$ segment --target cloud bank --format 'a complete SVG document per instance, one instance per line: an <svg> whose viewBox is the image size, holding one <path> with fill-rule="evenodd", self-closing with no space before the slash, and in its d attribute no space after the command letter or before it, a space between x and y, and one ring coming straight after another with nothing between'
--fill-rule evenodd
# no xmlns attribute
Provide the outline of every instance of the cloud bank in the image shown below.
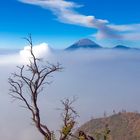
<svg viewBox="0 0 140 140"><path fill-rule="evenodd" d="M71 1L59 0L18 0L21 2L28 4L36 5L49 10L53 12L54 16L55 14L56 16L59 21L64 23L77 25L90 28L96 29L97 31L98 32L91 36L95 37L97 39L110 39L125 40L129 40L134 41L139 40L140 36L140 24L119 25L112 25L108 20L104 19L99 19L92 15L87 15L81 14L75 10L78 8L82 7L84 6L79 5L76 3Z"/></svg>
<svg viewBox="0 0 140 140"><path fill-rule="evenodd" d="M35 55L42 57L50 62L60 62L64 68L61 73L55 73L50 79L53 83L47 86L42 94L40 94L40 101L39 103L42 108L41 112L43 113L42 120L47 123L51 129L56 131L60 128L61 124L59 113L59 111L55 109L61 106L60 100L69 97L76 96L79 98L75 104L75 107L79 113L80 117L79 120L80 124L88 120L92 117L103 116L103 112L105 111L109 114L111 114L113 110L119 111L123 109L130 111L140 110L139 108L140 104L139 100L140 96L140 90L139 86L140 80L140 53L138 50L130 51L123 51L107 49L99 50L78 50L74 52L56 51L47 51L48 46L44 44L47 47L41 49L42 44L36 46L36 51L40 53ZM9 94L8 96L9 90L8 92L9 86L7 80L11 73L17 71L16 66L24 64L21 60L17 63L17 58L23 59L23 56L28 56L26 52L27 46L22 50L23 54L21 58L21 53L15 54L18 57L13 57L13 55L0 55L0 61L2 57L7 58L8 63L3 64L4 62L0 64L1 81L0 82L0 108L1 112L0 119L0 132L1 130L0 136L2 139L9 140L13 139L16 140L37 140L42 138L37 131L31 123L30 114L26 109L20 108L21 102L16 102L12 103ZM13 61L16 63L11 63ZM46 53L43 51L46 50Z"/></svg>

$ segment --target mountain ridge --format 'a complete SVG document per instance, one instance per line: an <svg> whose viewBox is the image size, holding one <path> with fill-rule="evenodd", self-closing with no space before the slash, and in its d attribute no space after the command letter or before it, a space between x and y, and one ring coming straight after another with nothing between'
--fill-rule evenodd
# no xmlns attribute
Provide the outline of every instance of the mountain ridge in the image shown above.
<svg viewBox="0 0 140 140"><path fill-rule="evenodd" d="M119 113L111 115L112 116L102 118L92 119L89 121L85 123L80 127L78 129L76 133L81 130L85 132L85 133L90 135L94 137L96 139L94 140L98 139L96 137L97 132L102 132L107 124L110 130L110 139L108 140L140 140L140 115L139 113L127 112L119 112Z"/></svg>
<svg viewBox="0 0 140 140"><path fill-rule="evenodd" d="M120 44L115 46L111 48L107 48L100 45L90 39L86 38L82 39L81 39L77 41L68 47L63 50L70 51L72 51L80 49L108 49L123 50L131 50L129 49L133 50L131 49L136 50L140 50L137 48L133 48L123 45Z"/></svg>
<svg viewBox="0 0 140 140"><path fill-rule="evenodd" d="M121 49L125 50L132 49L132 48L122 45L117 45L112 49Z"/></svg>

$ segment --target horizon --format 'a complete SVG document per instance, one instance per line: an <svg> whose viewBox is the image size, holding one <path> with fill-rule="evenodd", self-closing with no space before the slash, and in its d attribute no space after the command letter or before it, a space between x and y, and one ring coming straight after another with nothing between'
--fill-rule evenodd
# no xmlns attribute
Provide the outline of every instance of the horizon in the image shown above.
<svg viewBox="0 0 140 140"><path fill-rule="evenodd" d="M48 44L44 42L39 44L40 43L36 44L32 44L35 46L39 46L39 45L44 43L48 45L48 47L54 50L65 50L72 46L76 44L78 45L78 48L75 48L78 49L79 48L80 49L81 48L78 44L79 41L82 41L87 40L92 42L92 43L100 46L100 48L107 49L113 49L119 47L117 46L122 47L117 49L123 49L123 47L127 48L132 50L135 49L139 50L140 48L136 48L131 46L128 46L120 44L116 44L115 46L109 47L103 46L99 44L91 39L87 38L82 38L74 42L68 46L67 46L64 48L53 48L52 45ZM26 47L25 45L23 48L0 48L0 52L1 50L0 54L3 54L3 51L5 55L7 51L8 53L11 52L14 54L14 53L18 53L19 52L23 49L24 49L24 47ZM85 49L89 49L91 49L87 47L87 48L86 47L81 49L87 50ZM90 48L93 49L94 49L94 47ZM96 49L98 49L97 47ZM85 43L84 44L85 46ZM88 46L88 43L87 44Z"/></svg>

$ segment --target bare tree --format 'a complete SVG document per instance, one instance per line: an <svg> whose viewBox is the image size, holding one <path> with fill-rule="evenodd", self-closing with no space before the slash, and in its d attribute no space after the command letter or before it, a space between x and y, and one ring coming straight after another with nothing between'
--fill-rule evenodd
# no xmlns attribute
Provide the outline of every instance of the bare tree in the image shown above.
<svg viewBox="0 0 140 140"><path fill-rule="evenodd" d="M32 120L34 123L39 132L44 136L44 140L51 140L51 132L47 125L43 124L41 120L40 107L39 109L38 102L38 96L42 91L44 87L45 84L49 84L48 77L50 77L53 73L61 70L62 68L58 62L56 65L48 63L44 66L41 59L36 58L33 51L33 44L31 35L27 38L25 38L29 44L30 46L30 50L31 57L29 60L29 64L21 66L20 68L18 65L18 71L17 73L13 73L11 77L9 78L9 82L11 86L10 91L10 95L11 95L13 99L17 99L23 102L25 106L24 107L31 112L32 116ZM70 105L68 104L67 104L68 106Z"/></svg>

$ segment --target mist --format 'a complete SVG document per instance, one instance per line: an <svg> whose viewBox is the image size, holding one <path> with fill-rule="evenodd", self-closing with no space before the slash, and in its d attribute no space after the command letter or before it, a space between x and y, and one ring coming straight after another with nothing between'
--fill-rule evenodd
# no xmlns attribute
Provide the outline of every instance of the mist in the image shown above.
<svg viewBox="0 0 140 140"><path fill-rule="evenodd" d="M71 98L75 95L79 99L75 102L74 106L80 116L78 119L79 125L87 121L93 117L102 117L105 110L108 115L112 114L114 109L117 113L123 109L127 111L140 111L140 101L140 85L139 87L140 79L140 50L116 50L110 49L88 50L66 51L56 51L48 49L43 49L43 54L39 52L41 58L42 56L45 61L49 61L51 63L56 63L58 62L62 64L63 70L60 72L56 72L50 80L53 81L51 85L46 85L46 86L42 94L40 94L39 102L41 107L42 117L43 121L45 121L51 129L57 131L61 126L61 121L60 112L55 108L61 107L60 100L66 98ZM1 77L0 86L0 109L1 113L0 118L0 136L2 139L9 140L13 139L16 140L37 140L42 138L32 123L31 116L29 111L19 106L23 104L17 101L13 102L9 94L9 89L8 78L12 72L18 71L16 67L18 65L26 64L26 62L23 62L24 53L21 58L21 52L13 54L8 54L0 55L0 73Z"/></svg>

